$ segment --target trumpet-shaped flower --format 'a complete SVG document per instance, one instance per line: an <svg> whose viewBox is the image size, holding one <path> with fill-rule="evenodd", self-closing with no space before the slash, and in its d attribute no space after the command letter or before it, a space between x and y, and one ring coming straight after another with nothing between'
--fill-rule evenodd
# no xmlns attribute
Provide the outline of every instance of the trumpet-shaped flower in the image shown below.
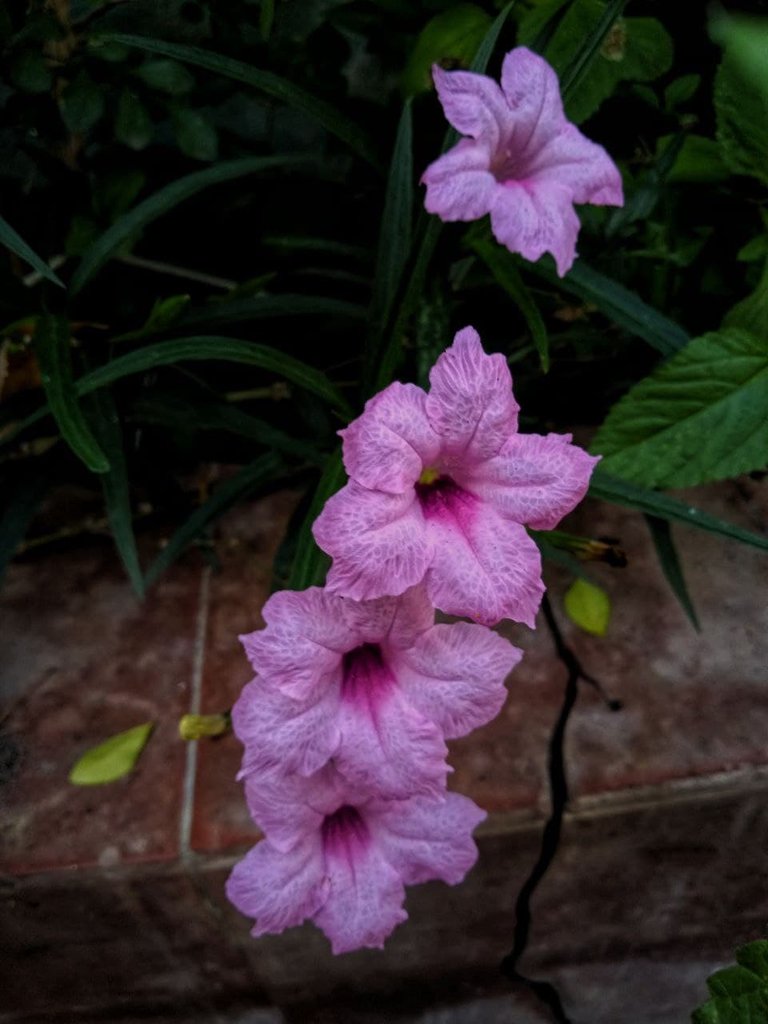
<svg viewBox="0 0 768 1024"><path fill-rule="evenodd" d="M438 878L452 885L461 881L478 856L471 832L486 815L470 799L450 793L443 802L419 796L402 801L360 798L330 766L310 778L271 776L252 777L246 781L246 793L252 816L266 836L234 868L227 882L227 896L242 913L256 920L251 934L279 933L310 918L330 938L334 954L365 947L381 947L394 928L408 917L403 907L404 886Z"/></svg>
<svg viewBox="0 0 768 1024"><path fill-rule="evenodd" d="M447 121L465 138L428 167L421 180L427 187L425 208L445 221L473 221L490 213L492 233L501 244L534 262L545 252L553 253L560 277L568 271L576 257L576 241L580 225L573 204L623 205L621 175L604 148L590 141L565 118L556 73L544 59L522 46L508 53L503 62L500 85L486 76L464 71L444 71L435 65L433 77Z"/></svg>
<svg viewBox="0 0 768 1024"><path fill-rule="evenodd" d="M441 794L448 769L444 739L463 735L496 716L506 697L504 678L521 658L521 651L485 627L465 623L434 625L434 610L422 586L402 595L357 603L313 587L303 592L285 591L273 595L263 609L267 627L241 638L258 677L245 687L233 710L233 726L245 749L241 777L273 770L310 776L332 759L340 774L356 791L393 799L421 793Z"/></svg>
<svg viewBox="0 0 768 1024"><path fill-rule="evenodd" d="M583 498L596 460L571 442L571 435L517 433L517 406L505 357L485 354L475 329L466 327L431 369L429 394L414 385L395 382L369 401L362 415L343 430L344 462L351 481L327 502L313 529L317 542L334 560L325 585L331 591L358 600L399 594L423 580L430 600L440 610L491 625L506 617L532 625L544 591L539 552L524 525L549 531Z"/></svg>

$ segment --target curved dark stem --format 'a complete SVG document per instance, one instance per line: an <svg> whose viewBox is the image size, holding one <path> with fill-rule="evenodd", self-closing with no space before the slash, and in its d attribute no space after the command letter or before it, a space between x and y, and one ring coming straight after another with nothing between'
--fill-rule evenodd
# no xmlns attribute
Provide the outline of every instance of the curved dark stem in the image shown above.
<svg viewBox="0 0 768 1024"><path fill-rule="evenodd" d="M499 967L508 979L527 985L551 1011L553 1020L558 1024L571 1024L556 990L550 983L527 978L517 970L517 965L528 945L532 918L530 904L533 894L549 868L558 850L562 829L563 816L568 804L569 795L564 756L564 743L567 724L578 697L578 685L580 680L586 681L603 693L601 685L586 673L576 655L566 643L554 615L549 599L545 595L542 605L545 620L550 631L558 658L565 666L568 673L562 706L550 739L548 765L551 800L551 812L543 830L539 856L518 895L515 910L516 918L512 948ZM622 705L606 698L609 707L615 711Z"/></svg>

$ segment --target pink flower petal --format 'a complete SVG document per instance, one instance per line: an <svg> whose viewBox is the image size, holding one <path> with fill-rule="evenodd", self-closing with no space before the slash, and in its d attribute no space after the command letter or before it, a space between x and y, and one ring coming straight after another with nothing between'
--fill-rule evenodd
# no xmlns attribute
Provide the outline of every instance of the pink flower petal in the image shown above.
<svg viewBox="0 0 768 1024"><path fill-rule="evenodd" d="M457 333L452 344L438 359L430 373L430 390L426 403L427 413L432 425L443 441L443 450L448 459L459 462L488 458L497 453L510 434L516 432L518 406L513 397L511 375L505 358L502 354L486 355L475 328L467 327Z"/></svg>
<svg viewBox="0 0 768 1024"><path fill-rule="evenodd" d="M437 878L449 884L458 884L474 864L478 854L471 832L487 815L467 797L449 792L443 802L423 797L416 797L404 802L390 802L378 801L368 806L366 817L373 839L406 884L417 884Z"/></svg>
<svg viewBox="0 0 768 1024"><path fill-rule="evenodd" d="M314 587L301 592L281 591L269 598L262 611L268 628L240 637L254 670L296 699L305 699L339 666L342 653L357 642L339 613L339 599L320 588Z"/></svg>
<svg viewBox="0 0 768 1024"><path fill-rule="evenodd" d="M543 58L524 47L518 47L507 53L502 64L501 87L511 111L510 119L515 127L507 141L507 147L517 159L522 159L539 148L561 131L566 122L561 99L558 78L552 67Z"/></svg>
<svg viewBox="0 0 768 1024"><path fill-rule="evenodd" d="M287 696L258 678L245 686L232 711L234 731L245 748L239 779L253 774L275 771L310 775L322 768L337 752L341 741L339 715L339 691L338 684L331 687L324 695L312 697L305 701L297 701Z"/></svg>
<svg viewBox="0 0 768 1024"><path fill-rule="evenodd" d="M544 589L541 577L541 561L538 548L522 526L504 519L490 506L466 494L449 504L444 512L429 519L429 529L435 552L426 580L428 592L435 606L448 614L466 616L486 625L493 625L506 617L533 627Z"/></svg>
<svg viewBox="0 0 768 1024"><path fill-rule="evenodd" d="M340 432L344 440L344 463L350 477L358 483L368 488L398 494L412 486L418 478L425 464L430 464L437 455L440 443L430 424L425 411L426 396L422 390L414 385L394 382L366 403L364 412L344 430Z"/></svg>
<svg viewBox="0 0 768 1024"><path fill-rule="evenodd" d="M448 768L445 760L447 749L437 726L417 711L396 683L378 698L367 685L352 699L344 699L339 710L339 726L342 738L339 750L334 760L338 771L356 791L389 799L404 799L418 793L427 793L438 797L444 789Z"/></svg>
<svg viewBox="0 0 768 1024"><path fill-rule="evenodd" d="M262 839L233 869L226 883L226 892L229 899L244 915L257 919L251 934L258 936L268 933L278 933L315 916L328 898L330 886L324 872L324 866L319 832L291 850L279 851L269 842Z"/></svg>
<svg viewBox="0 0 768 1024"><path fill-rule="evenodd" d="M400 653L393 665L401 688L413 706L438 725L446 739L459 737L492 720L501 709L508 694L503 682L522 657L522 651L486 627L462 622L449 625L438 625L423 635L414 647Z"/></svg>
<svg viewBox="0 0 768 1024"><path fill-rule="evenodd" d="M330 939L335 955L364 947L382 948L385 940L397 925L407 919L407 914L403 908L404 888L400 874L388 863L375 843L370 842L364 847L341 848L337 851L326 851L326 866L329 890L325 903L315 916L314 920Z"/></svg>
<svg viewBox="0 0 768 1024"><path fill-rule="evenodd" d="M451 149L432 163L425 171L420 181L427 186L425 206L428 212L436 214L444 221L469 221L478 219L490 211L493 195L497 182L490 170L491 157L485 145L469 139L463 139Z"/></svg>
<svg viewBox="0 0 768 1024"><path fill-rule="evenodd" d="M313 527L313 533L319 546L335 559L327 578L326 590L357 600L402 594L406 589L421 582L431 559L431 547L427 537L419 504L412 490L398 496L366 489L352 481L329 499Z"/></svg>
<svg viewBox="0 0 768 1024"><path fill-rule="evenodd" d="M540 183L552 183L569 188L573 202L618 206L624 205L621 173L603 147L589 140L572 124L566 123L559 132L540 149L526 166L526 176Z"/></svg>
<svg viewBox="0 0 768 1024"><path fill-rule="evenodd" d="M519 182L510 180L497 188L491 210L491 228L496 239L511 251L519 253L532 262L537 261L546 251L554 256L559 276L565 276L576 258L576 244L580 223L573 208L570 190L563 185L531 179Z"/></svg>
<svg viewBox="0 0 768 1024"><path fill-rule="evenodd" d="M591 474L599 459L591 456L578 446L569 443L570 435L550 435L518 434L509 439L498 455L471 468L465 476L457 479L458 483L514 521L541 530L554 529L563 517L581 501L587 491Z"/></svg>
<svg viewBox="0 0 768 1024"><path fill-rule="evenodd" d="M511 115L503 94L496 82L484 75L463 71L445 71L435 64L432 72L435 86L447 120L459 133L484 142L489 150L494 150L509 128Z"/></svg>
<svg viewBox="0 0 768 1024"><path fill-rule="evenodd" d="M334 812L343 800L343 782L333 768L330 766L309 777L286 775L280 771L245 777L246 800L253 820L276 849L283 851L292 849L303 842L305 838L319 830L326 815Z"/></svg>

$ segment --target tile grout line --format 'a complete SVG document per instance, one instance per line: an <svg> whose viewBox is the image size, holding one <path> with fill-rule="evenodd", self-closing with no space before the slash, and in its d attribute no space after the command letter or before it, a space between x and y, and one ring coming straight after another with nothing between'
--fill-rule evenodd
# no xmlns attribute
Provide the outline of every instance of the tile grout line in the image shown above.
<svg viewBox="0 0 768 1024"><path fill-rule="evenodd" d="M211 566L205 566L202 572L195 629L193 655L191 690L188 714L200 714L207 627L208 621L210 582L212 571ZM198 746L198 741L187 741L180 824L179 843L180 855L183 860L191 853L191 838L194 804Z"/></svg>

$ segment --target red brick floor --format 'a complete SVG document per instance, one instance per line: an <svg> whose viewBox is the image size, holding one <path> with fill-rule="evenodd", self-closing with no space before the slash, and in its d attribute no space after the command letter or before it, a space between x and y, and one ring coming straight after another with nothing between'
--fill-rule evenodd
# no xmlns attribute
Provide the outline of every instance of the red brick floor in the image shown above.
<svg viewBox="0 0 768 1024"><path fill-rule="evenodd" d="M508 631L527 655L509 681L510 699L497 721L452 745L453 785L489 810L480 864L461 888L419 887L408 900L411 918L381 954L368 952L334 959L311 926L254 943L247 925L222 899L222 883L235 855L257 837L234 778L240 753L234 736L187 745L177 738L177 719L188 710L217 711L229 707L250 673L236 635L258 627L260 609L269 592L272 559L297 496L286 492L243 506L226 517L215 545L221 569L213 572L193 550L138 604L106 542L96 541L12 566L0 597L0 690L5 703L1 740L0 936L10 943L0 1020L107 1019L110 998L123 1016L187 1002L200 1014L239 1002L248 1007L278 1003L297 1020L313 1021L312 999L343 1000L350 1008L371 991L392 993L403 980L425 987L421 1009L448 993L460 999L462 976L493 988L496 962L509 946L514 896L534 859L547 802L546 746L562 697L565 676L545 627ZM624 706L612 713L594 690L583 686L568 732L567 755L573 802L563 850L536 899L532 964L565 980L577 1022L631 1019L579 1013L579 978L601 978L604 964L639 957L652 995L654 959L670 955L696 962L725 957L737 943L759 935L768 917L764 886L768 749L768 555L681 526L674 531L703 631L695 634L662 577L641 516L597 503L587 503L564 528L619 539L629 558L628 568L589 567L613 601L613 621L605 638L590 637L567 624L561 610L567 575L547 567L551 600L569 641L588 668ZM108 787L73 788L66 774L82 751L117 732L151 719L156 729L134 772ZM768 484L745 480L690 493L696 504L735 523L764 532L768 525ZM636 1009L630 1022L684 1020L686 1015L653 1018ZM605 1005L620 1006L618 992Z"/></svg>

